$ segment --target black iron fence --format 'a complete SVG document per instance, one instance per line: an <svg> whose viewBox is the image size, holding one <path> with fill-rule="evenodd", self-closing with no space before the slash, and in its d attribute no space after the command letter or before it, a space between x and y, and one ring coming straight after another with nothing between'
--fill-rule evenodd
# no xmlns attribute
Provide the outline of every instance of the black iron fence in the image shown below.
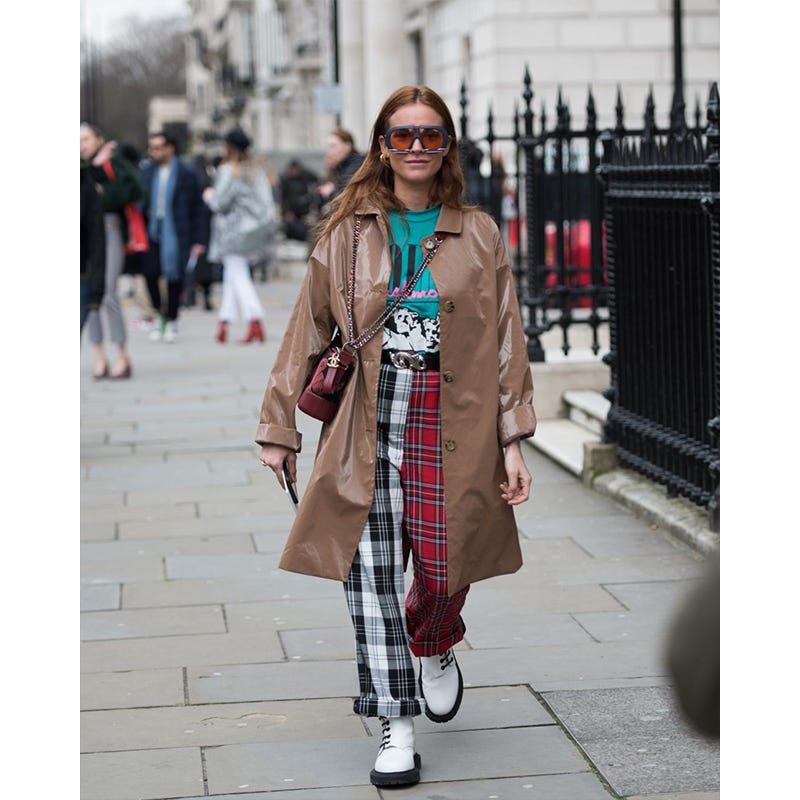
<svg viewBox="0 0 800 800"><path fill-rule="evenodd" d="M608 325L610 348L604 359L611 369L611 385L605 393L612 403L603 439L616 445L621 462L711 510L715 528L719 489L719 99L715 84L711 89L704 124L698 100L692 125L686 125L684 100L678 92L673 100L668 127L658 127L652 91L648 97L641 127L626 127L621 90L617 94L614 128L599 129L592 90L588 93L584 127L573 128L570 110L559 92L552 124L543 106L539 115L534 114L532 82L527 68L523 79L522 110L514 109L512 133L498 135L490 107L484 138L469 139L466 86L461 87L461 151L470 198L491 212L503 231L516 278L531 361L545 361L542 335L559 329L563 354L572 351L571 332L578 326L589 326L593 353L600 353L599 330ZM499 156L499 142L512 143L513 164L507 166Z"/></svg>
<svg viewBox="0 0 800 800"><path fill-rule="evenodd" d="M679 128L661 136L648 130L642 136L617 138L609 133L604 139L605 152L598 173L603 182L608 256L610 351L604 359L611 369L611 385L605 394L612 403L604 431L604 439L615 444L620 461L666 486L669 494L681 494L712 511L712 528L718 528L719 476L720 272L719 247L719 99L716 84L712 87L708 105L708 127L703 134Z"/></svg>

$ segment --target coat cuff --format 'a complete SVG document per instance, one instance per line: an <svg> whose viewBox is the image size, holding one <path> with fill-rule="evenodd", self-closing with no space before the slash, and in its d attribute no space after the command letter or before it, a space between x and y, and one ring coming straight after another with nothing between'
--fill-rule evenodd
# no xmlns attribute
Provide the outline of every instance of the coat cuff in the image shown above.
<svg viewBox="0 0 800 800"><path fill-rule="evenodd" d="M290 449L297 453L301 452L302 440L302 435L298 431L273 424L263 423L258 425L256 433L255 442L260 445L265 445L270 444L279 445Z"/></svg>
<svg viewBox="0 0 800 800"><path fill-rule="evenodd" d="M533 437L536 427L536 418L533 406L529 405L522 405L514 408L502 414L498 419L498 437L500 444L504 447L513 440Z"/></svg>

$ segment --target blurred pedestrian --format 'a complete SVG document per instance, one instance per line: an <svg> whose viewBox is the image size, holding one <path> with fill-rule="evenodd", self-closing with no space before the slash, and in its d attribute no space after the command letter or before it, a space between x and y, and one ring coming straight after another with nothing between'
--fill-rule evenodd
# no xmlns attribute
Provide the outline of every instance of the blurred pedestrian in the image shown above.
<svg viewBox="0 0 800 800"><path fill-rule="evenodd" d="M150 244L145 275L153 307L161 313L160 323L149 335L155 341L174 342L177 336L177 323L189 257L197 257L205 251L208 243L208 211L202 200L201 188L195 169L178 158L176 140L169 132L159 132L149 135L148 150L151 161L143 170L144 183L149 195L148 214L148 232ZM167 295L165 304L159 286L159 275L166 277Z"/></svg>
<svg viewBox="0 0 800 800"><path fill-rule="evenodd" d="M342 581L353 624L360 691L352 706L358 715L381 718L383 736L370 780L377 786L400 786L420 781L420 758L415 749L414 717L424 712L435 723L454 718L463 698L463 678L453 648L466 634L461 612L472 582L519 570L522 560L513 508L529 498L531 482L519 441L534 434L533 384L514 280L498 228L487 212L463 205L464 178L459 161L454 121L444 101L428 87L404 86L386 100L375 121L365 162L335 202L310 255L307 273L265 390L256 436L262 464L271 468L282 486L284 468L295 481L301 437L296 428L295 407L318 360L333 341L340 352L354 353L354 368L332 420L323 424L314 466L280 562L281 569ZM415 576L404 598L404 571L410 549ZM421 662L417 681L412 654Z"/></svg>
<svg viewBox="0 0 800 800"><path fill-rule="evenodd" d="M80 300L81 334L90 311L98 311L102 302L105 288L105 274L106 248L104 215L101 195L97 184L92 177L88 166L81 165L80 223Z"/></svg>
<svg viewBox="0 0 800 800"><path fill-rule="evenodd" d="M89 339L95 347L94 378L126 379L132 375L132 368L127 349L127 333L118 291L118 282L123 270L125 255L124 248L128 238L128 228L124 212L126 204L140 202L145 194L139 174L120 153L116 142L106 140L105 134L96 126L89 123L81 123L80 144L81 157L87 164L92 176L102 191L106 246L105 294L99 310L91 311L88 316ZM117 357L113 367L109 370L103 342L104 337L101 310L107 315L110 341L117 346Z"/></svg>
<svg viewBox="0 0 800 800"><path fill-rule="evenodd" d="M328 137L325 159L328 176L326 181L317 187L317 192L321 201L323 216L327 214L331 202L340 195L365 159L364 155L356 150L353 136L348 130L338 127L332 130Z"/></svg>
<svg viewBox="0 0 800 800"><path fill-rule="evenodd" d="M719 551L708 558L703 577L686 597L672 622L666 654L669 671L675 683L676 696L683 712L693 727L709 738L720 738L720 596L721 580Z"/></svg>
<svg viewBox="0 0 800 800"><path fill-rule="evenodd" d="M196 289L200 289L203 295L203 304L206 311L210 311L214 308L211 298L213 284L221 279L221 265L209 262L207 250L197 256L193 268L187 276L187 306L192 307L196 302ZM197 172L202 192L213 184L214 169L209 162L205 155L199 154L193 160L193 164ZM211 215L207 214L206 237L210 238Z"/></svg>
<svg viewBox="0 0 800 800"><path fill-rule="evenodd" d="M139 312L139 318L132 322L133 327L148 331L154 328L159 313L153 307L145 276L147 261L147 252L126 252L123 273L129 283L128 298ZM119 148L121 155L128 160L141 177L140 163L141 159L139 151L132 143L121 142ZM137 203L143 213L147 213L144 200Z"/></svg>
<svg viewBox="0 0 800 800"><path fill-rule="evenodd" d="M286 238L301 241L306 241L308 237L308 228L307 219L312 209L315 189L319 182L318 176L305 167L298 159L290 161L280 178L280 195L284 234Z"/></svg>
<svg viewBox="0 0 800 800"><path fill-rule="evenodd" d="M277 263L277 243L276 236L279 229L277 208L275 204L275 194L279 179L269 158L263 154L253 154L251 158L254 167L260 169L267 178L271 193L273 209L273 217L266 232L266 240L264 245L251 261L251 273L254 278L257 271L261 282L265 283L275 271Z"/></svg>
<svg viewBox="0 0 800 800"><path fill-rule="evenodd" d="M203 197L212 212L209 258L213 261L221 261L223 266L222 294L216 340L221 343L227 342L227 326L241 317L248 323L247 331L240 343L265 342L263 324L264 312L252 279L251 262L260 257L269 246L274 232L276 214L271 185L265 171L250 156L251 140L240 127L233 127L224 137L224 157L216 172L213 186L204 190Z"/></svg>

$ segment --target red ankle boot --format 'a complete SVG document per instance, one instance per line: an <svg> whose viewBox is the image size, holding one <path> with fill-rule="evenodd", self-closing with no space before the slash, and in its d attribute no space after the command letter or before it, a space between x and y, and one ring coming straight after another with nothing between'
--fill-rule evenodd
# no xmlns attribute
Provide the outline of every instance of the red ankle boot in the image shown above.
<svg viewBox="0 0 800 800"><path fill-rule="evenodd" d="M265 342L265 335L260 320L252 320L249 324L247 332L244 338L240 340L240 344L245 344L257 340L261 342Z"/></svg>
<svg viewBox="0 0 800 800"><path fill-rule="evenodd" d="M227 322L220 320L218 323L216 337L216 341L220 343L225 343L227 340Z"/></svg>

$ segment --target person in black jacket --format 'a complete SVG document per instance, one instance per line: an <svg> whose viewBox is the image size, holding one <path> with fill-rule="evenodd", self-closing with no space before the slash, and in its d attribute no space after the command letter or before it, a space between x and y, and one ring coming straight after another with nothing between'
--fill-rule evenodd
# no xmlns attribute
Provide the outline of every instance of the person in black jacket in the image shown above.
<svg viewBox="0 0 800 800"><path fill-rule="evenodd" d="M106 243L102 201L98 187L87 167L81 166L80 223L80 298L81 334L90 311L99 311L105 290Z"/></svg>
<svg viewBox="0 0 800 800"><path fill-rule="evenodd" d="M280 196L285 238L301 241L307 241L308 231L306 219L312 208L314 190L318 183L318 177L298 160L292 160L280 177Z"/></svg>
<svg viewBox="0 0 800 800"><path fill-rule="evenodd" d="M202 199L202 192L196 171L192 165L185 163L177 156L177 140L168 132L158 132L149 136L148 153L151 160L142 170L143 180L149 197L148 212L148 234L150 246L146 277L153 305L162 314L160 326L151 332L150 339L171 342L177 337L177 321L181 297L185 284L186 272L190 257L198 257L205 252L208 242L208 210ZM163 306L158 280L159 275L163 275L167 283L166 307Z"/></svg>
<svg viewBox="0 0 800 800"><path fill-rule="evenodd" d="M365 155L356 150L353 136L350 132L342 128L334 128L329 135L325 159L329 172L328 180L317 188L322 204L322 216L326 215L330 202L337 197L347 185L352 177L364 161Z"/></svg>
<svg viewBox="0 0 800 800"><path fill-rule="evenodd" d="M119 350L113 368L109 370L103 344L104 334L100 312L90 312L88 319L89 337L95 348L94 378L126 379L130 377L132 370L127 348L127 332L118 291L118 280L124 269L125 247L129 234L125 211L126 204L142 202L144 191L139 174L121 154L116 142L107 140L103 132L93 124L83 122L80 129L80 153L92 176L101 188L106 240L106 264L105 293L101 306L107 315L109 337Z"/></svg>

